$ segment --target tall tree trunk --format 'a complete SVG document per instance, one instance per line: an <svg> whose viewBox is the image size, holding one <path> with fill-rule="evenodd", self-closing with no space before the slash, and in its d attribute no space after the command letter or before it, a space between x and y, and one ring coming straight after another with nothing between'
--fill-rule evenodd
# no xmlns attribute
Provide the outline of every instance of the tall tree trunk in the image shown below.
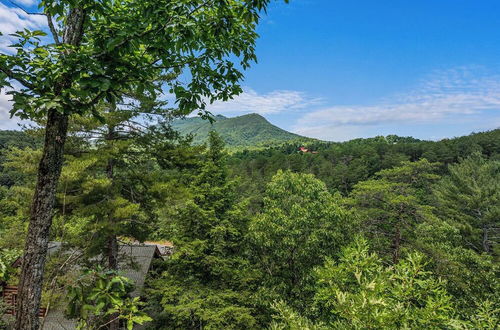
<svg viewBox="0 0 500 330"><path fill-rule="evenodd" d="M108 265L109 269L114 270L118 270L118 246L116 234L113 232L109 233L107 251L108 261ZM107 162L106 171L107 178L113 181L114 173L114 158L109 158ZM112 214L108 214L108 220L111 224L110 228L114 229L114 220ZM109 128L109 133L107 139L109 143L113 137L113 128Z"/></svg>
<svg viewBox="0 0 500 330"><path fill-rule="evenodd" d="M45 132L45 141L43 153L39 166L37 183L31 208L30 223L26 240L19 287L17 312L15 328L21 330L27 329L38 330L38 316L40 304L44 268L48 246L50 230L52 220L56 189L63 162L63 153L68 127L68 115L59 113L52 109L48 114Z"/></svg>
<svg viewBox="0 0 500 330"><path fill-rule="evenodd" d="M25 247L20 278L15 330L39 330L39 312L43 280L43 275L49 239L50 229L52 222L55 194L62 167L64 147L67 134L69 115L65 113L61 114L54 110L49 110L45 130L45 138L43 154L39 165L37 183L31 208L30 221ZM83 37L84 25L86 14L84 8L71 8L66 19L63 35L63 43L78 47ZM60 85L56 86L55 94L59 94L71 85L70 75L66 75L61 81Z"/></svg>
<svg viewBox="0 0 500 330"><path fill-rule="evenodd" d="M117 238L115 234L111 234L108 239L108 268L114 270L118 270L118 247ZM110 322L108 326L109 330L118 330L119 326L118 313L114 313L109 316L109 320Z"/></svg>
<svg viewBox="0 0 500 330"><path fill-rule="evenodd" d="M118 246L117 239L116 235L112 234L108 237L108 244L107 248L108 252L108 268L112 270L118 270Z"/></svg>
<svg viewBox="0 0 500 330"><path fill-rule="evenodd" d="M118 270L118 244L116 234L113 232L111 232L108 238L108 245L107 249L108 259L108 265L109 269L114 270ZM106 173L109 180L113 181L114 177L114 160L112 155L108 160L107 164ZM117 313L110 315L109 330L115 330L119 329L119 320L117 319L118 315ZM106 139L109 145L115 138L115 127L112 125L108 125L108 133ZM111 225L112 231L114 228L114 220L111 214L108 219Z"/></svg>
<svg viewBox="0 0 500 330"><path fill-rule="evenodd" d="M118 270L118 247L117 238L115 234L111 234L108 239L108 268L114 270ZM119 324L118 315L119 314L115 313L109 316L109 320L110 322L108 326L109 330L115 330L119 329Z"/></svg>

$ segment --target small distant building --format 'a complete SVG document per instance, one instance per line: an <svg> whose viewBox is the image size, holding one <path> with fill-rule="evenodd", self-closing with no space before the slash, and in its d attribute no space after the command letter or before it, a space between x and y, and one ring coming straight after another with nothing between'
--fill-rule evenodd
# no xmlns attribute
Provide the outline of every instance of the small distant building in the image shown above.
<svg viewBox="0 0 500 330"><path fill-rule="evenodd" d="M299 152L306 153L310 153L315 154L319 153L316 151L312 151L305 147L301 146L300 148L299 146Z"/></svg>
<svg viewBox="0 0 500 330"><path fill-rule="evenodd" d="M133 244L120 244L118 256L119 260L119 270L122 275L133 281L134 285L134 291L130 293L132 297L136 297L141 296L147 275L151 271L152 265L154 259L163 259L160 249L156 244L143 244L135 243ZM39 314L43 330L76 329L77 321L68 319L64 317L65 305L49 308L41 308ZM1 295L3 299L7 304L13 306L8 310L6 314L15 315L15 308L17 301L18 287L4 284ZM48 255L51 256L58 252L63 248L63 244L59 242L50 242L49 246ZM19 267L21 263L21 257L13 263L13 267Z"/></svg>

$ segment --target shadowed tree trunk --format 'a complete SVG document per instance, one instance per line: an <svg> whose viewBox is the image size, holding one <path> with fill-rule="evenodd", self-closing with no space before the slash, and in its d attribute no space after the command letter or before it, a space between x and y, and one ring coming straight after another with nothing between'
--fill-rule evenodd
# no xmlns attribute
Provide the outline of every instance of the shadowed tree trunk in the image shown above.
<svg viewBox="0 0 500 330"><path fill-rule="evenodd" d="M37 181L30 213L30 222L25 247L20 278L15 327L16 330L39 330L39 313L43 279L43 275L52 221L56 190L63 163L64 146L67 134L69 116L53 109L48 111L47 118L43 154L38 168ZM78 47L82 39L85 16L85 11L80 8L72 8L68 15L63 33L63 43ZM63 89L71 85L70 73L61 79L61 83L56 88L56 94L60 94Z"/></svg>
<svg viewBox="0 0 500 330"><path fill-rule="evenodd" d="M118 247L117 238L115 234L111 234L108 240L108 268L114 270L118 270ZM115 330L119 329L119 325L118 314L114 312L109 318L110 322L108 326L109 330ZM109 220L112 221L112 219Z"/></svg>
<svg viewBox="0 0 500 330"><path fill-rule="evenodd" d="M19 288L16 324L15 329L38 329L38 316L40 303L44 268L48 246L50 229L52 220L56 189L63 162L63 152L68 126L68 116L51 110L48 115L45 133L45 143L42 158L39 165L37 183L31 209L30 222L23 259Z"/></svg>
<svg viewBox="0 0 500 330"><path fill-rule="evenodd" d="M113 231L108 237L108 245L107 249L108 259L108 265L109 269L114 270L118 270L118 244L116 235ZM115 162L112 155L108 160L106 170L107 177L113 182L114 176L114 164ZM118 315L117 313L110 315L109 330L115 330L119 329L119 320L117 319ZM108 133L106 139L108 143L112 143L115 138L115 127L112 125L108 125ZM110 213L108 221L110 222L112 230L114 230L114 226L115 226L113 217Z"/></svg>

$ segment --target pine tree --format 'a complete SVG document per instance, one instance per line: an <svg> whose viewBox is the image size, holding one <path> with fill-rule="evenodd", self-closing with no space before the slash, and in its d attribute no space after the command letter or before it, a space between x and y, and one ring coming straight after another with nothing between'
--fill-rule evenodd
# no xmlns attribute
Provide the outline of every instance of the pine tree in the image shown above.
<svg viewBox="0 0 500 330"><path fill-rule="evenodd" d="M494 160L488 160L476 153L457 164L449 165L449 176L445 176L434 189L434 194L436 198L437 208L444 219L448 219L461 229L463 237L463 245L476 251L498 256L499 237L500 229L499 221L500 217L500 161Z"/></svg>
<svg viewBox="0 0 500 330"><path fill-rule="evenodd" d="M426 205L430 195L431 184L438 180L439 176L435 174L438 164L423 159L416 162L403 162L400 166L390 169L383 170L377 173L375 178L357 183L350 195L349 204L353 207L361 222L360 228L370 239L376 250L395 264L399 261L404 247L412 245L412 240L415 236L414 232L417 225L433 217L432 208Z"/></svg>
<svg viewBox="0 0 500 330"><path fill-rule="evenodd" d="M200 168L191 183L191 197L173 219L168 230L174 243L175 251L171 258L165 263L161 277L152 281L150 291L152 315L155 315L156 326L165 329L175 328L192 329L198 328L217 329L247 329L256 328L257 324L250 299L251 269L243 254L244 244L243 236L247 225L243 205L239 202L235 193L235 181L228 180L225 162L226 156L222 139L216 133L210 132L209 147L201 161Z"/></svg>

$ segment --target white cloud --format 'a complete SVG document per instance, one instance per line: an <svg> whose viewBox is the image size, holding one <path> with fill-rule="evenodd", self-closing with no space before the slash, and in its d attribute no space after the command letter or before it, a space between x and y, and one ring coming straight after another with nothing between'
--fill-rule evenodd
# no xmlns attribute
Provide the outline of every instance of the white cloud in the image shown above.
<svg viewBox="0 0 500 330"><path fill-rule="evenodd" d="M311 112L303 116L294 127L294 131L301 134L306 134L310 132L323 132L322 134L313 136L325 138L331 132L347 127L355 129L365 126L377 126L385 124L409 125L443 122L450 123L457 119L463 120L488 111L500 114L500 75L487 74L476 68L461 68L452 70L438 72L428 77L414 90L407 93L395 96L390 100L383 100L379 103L371 105L334 106Z"/></svg>
<svg viewBox="0 0 500 330"><path fill-rule="evenodd" d="M46 17L41 15L30 15L18 8L12 7L8 7L0 2L0 30L4 36L0 36L0 52L12 52L12 48L7 47L15 41L15 38L8 35L26 28L31 29L42 29L46 28ZM32 1L28 0L17 1L21 4L27 5L32 4Z"/></svg>
<svg viewBox="0 0 500 330"><path fill-rule="evenodd" d="M10 118L10 114L9 112L12 106L10 99L11 99L11 96L5 94L5 90L0 91L0 130L11 129L19 129L18 123L21 121L16 117Z"/></svg>
<svg viewBox="0 0 500 330"><path fill-rule="evenodd" d="M250 88L245 88L244 91L233 99L226 102L216 102L213 104L207 106L207 110L217 114L228 114L232 115L246 113L274 114L297 109L303 109L314 104L318 104L322 101L317 98L311 98L307 96L302 92L286 90L277 90L264 94L260 94Z"/></svg>
<svg viewBox="0 0 500 330"><path fill-rule="evenodd" d="M326 125L324 126L318 123L318 125L312 126L304 126L298 125L292 130L293 132L303 136L318 138L323 140L340 142L349 140L361 137L366 135L366 132L360 126L350 125L340 126L334 127Z"/></svg>
<svg viewBox="0 0 500 330"><path fill-rule="evenodd" d="M12 53L13 49L8 46L14 42L17 39L8 35L24 29L42 29L46 28L46 17L39 15L29 15L19 8L9 7L0 2L0 30L3 34L0 38L0 52L7 53ZM21 121L17 117L11 118L9 112L12 106L10 99L11 97L5 94L5 89L0 92L0 129L16 129ZM27 8L34 5L36 1L30 0L17 0L16 3Z"/></svg>

